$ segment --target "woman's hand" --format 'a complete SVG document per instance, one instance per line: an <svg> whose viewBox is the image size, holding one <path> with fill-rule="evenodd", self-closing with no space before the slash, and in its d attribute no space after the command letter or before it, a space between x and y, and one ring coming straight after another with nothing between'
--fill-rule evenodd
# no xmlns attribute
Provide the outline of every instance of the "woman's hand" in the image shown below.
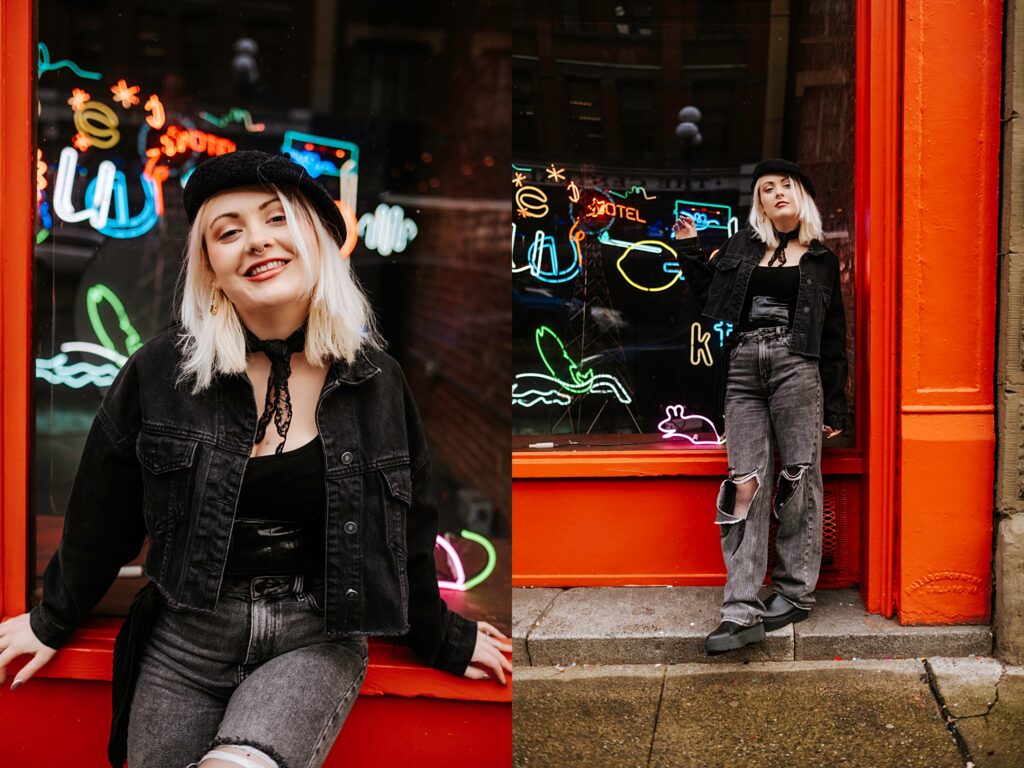
<svg viewBox="0 0 1024 768"><path fill-rule="evenodd" d="M693 219L685 214L680 214L673 224L672 231L674 239L679 240L695 237L697 237L697 231Z"/></svg>
<svg viewBox="0 0 1024 768"><path fill-rule="evenodd" d="M476 643L470 666L464 672L465 677L476 680L486 679L491 675L504 685L506 681L505 672L512 673L512 663L504 656L502 652L512 653L511 643L507 637L487 622L478 622L478 630Z"/></svg>
<svg viewBox="0 0 1024 768"><path fill-rule="evenodd" d="M841 429L835 429L827 425L823 425L823 430L827 439L830 439L842 434L843 430Z"/></svg>
<svg viewBox="0 0 1024 768"><path fill-rule="evenodd" d="M12 691L30 678L56 655L57 651L43 644L37 639L30 626L28 613L24 613L0 624L0 684L6 680L6 667L17 657L24 654L32 654L32 658L17 674L14 682L11 686Z"/></svg>

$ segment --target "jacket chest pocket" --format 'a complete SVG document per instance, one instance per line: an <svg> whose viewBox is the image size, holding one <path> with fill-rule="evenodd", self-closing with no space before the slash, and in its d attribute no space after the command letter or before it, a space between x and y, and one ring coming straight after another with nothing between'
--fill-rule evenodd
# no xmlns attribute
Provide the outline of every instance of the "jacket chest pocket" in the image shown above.
<svg viewBox="0 0 1024 768"><path fill-rule="evenodd" d="M406 552L406 521L412 502L412 486L410 465L400 465L378 470L382 485L384 513L388 542L393 551L404 556Z"/></svg>
<svg viewBox="0 0 1024 768"><path fill-rule="evenodd" d="M740 259L734 256L724 256L715 265L715 274L710 286L705 311L717 317L721 316L733 294L739 272Z"/></svg>
<svg viewBox="0 0 1024 768"><path fill-rule="evenodd" d="M143 478L145 506L144 510L147 527L151 533L158 533L178 522L187 513L192 487L191 478L193 474L192 470L199 440L152 434L144 431L139 434L136 447L137 458L144 469Z"/></svg>

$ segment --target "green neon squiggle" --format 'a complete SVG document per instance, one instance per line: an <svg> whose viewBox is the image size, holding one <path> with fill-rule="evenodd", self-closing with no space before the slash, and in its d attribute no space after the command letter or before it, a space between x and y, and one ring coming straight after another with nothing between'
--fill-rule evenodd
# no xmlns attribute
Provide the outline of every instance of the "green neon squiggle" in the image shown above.
<svg viewBox="0 0 1024 768"><path fill-rule="evenodd" d="M106 301L117 315L119 328L125 335L125 347L129 355L133 354L142 344L141 337L132 324L122 303L116 295L106 286L102 284L97 284L92 286L87 290L86 299L87 310L91 325L97 337L103 346L114 352L119 351L107 332L99 315L99 306L101 302Z"/></svg>
<svg viewBox="0 0 1024 768"><path fill-rule="evenodd" d="M467 580L463 586L464 591L470 590L482 583L490 576L495 567L497 559L495 548L487 538L468 530L463 530L459 533L463 538L473 541L483 547L487 554L488 560L482 571L471 579Z"/></svg>
<svg viewBox="0 0 1024 768"><path fill-rule="evenodd" d="M570 357L561 340L553 330L546 326L540 326L535 333L535 340L538 352L542 362L554 379L568 391L574 394L585 394L593 388L595 374L592 368L581 372L578 364ZM545 337L550 337L567 368L568 380L557 372L552 362L545 353L541 343ZM558 362L557 356L554 362Z"/></svg>

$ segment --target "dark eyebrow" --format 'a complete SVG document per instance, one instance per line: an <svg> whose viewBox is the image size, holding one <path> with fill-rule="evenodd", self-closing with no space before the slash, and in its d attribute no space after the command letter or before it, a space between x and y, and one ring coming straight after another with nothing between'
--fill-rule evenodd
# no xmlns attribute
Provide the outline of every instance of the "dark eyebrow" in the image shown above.
<svg viewBox="0 0 1024 768"><path fill-rule="evenodd" d="M221 218L225 217L240 218L239 214L235 212L227 212L217 216L209 223L208 228L212 228L214 223ZM262 210L273 203L279 201L278 197L270 198L260 205L258 210Z"/></svg>

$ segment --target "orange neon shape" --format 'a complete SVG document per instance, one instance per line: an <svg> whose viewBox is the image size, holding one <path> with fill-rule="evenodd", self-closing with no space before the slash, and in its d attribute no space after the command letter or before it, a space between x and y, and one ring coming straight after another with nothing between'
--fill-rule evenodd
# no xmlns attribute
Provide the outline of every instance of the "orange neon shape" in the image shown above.
<svg viewBox="0 0 1024 768"><path fill-rule="evenodd" d="M615 203L611 201L597 200L590 200L587 212L587 217L599 217L603 215L622 218L640 223L648 223L639 217L639 210L636 208Z"/></svg>
<svg viewBox="0 0 1024 768"><path fill-rule="evenodd" d="M43 161L41 149L37 149L37 206L41 200L42 194L42 190L46 188L48 183L45 177L45 174L47 170L47 164Z"/></svg>
<svg viewBox="0 0 1024 768"><path fill-rule="evenodd" d="M164 108L157 95L151 94L144 105L144 109L154 114L147 116L146 121L152 128L159 129L163 127L165 123L165 113Z"/></svg>
<svg viewBox="0 0 1024 768"><path fill-rule="evenodd" d="M136 94L140 91L140 86L127 86L125 79L120 79L117 84L110 89L114 95L114 100L119 102L126 110L140 101Z"/></svg>
<svg viewBox="0 0 1024 768"><path fill-rule="evenodd" d="M93 145L89 137L79 132L75 134L72 140L72 145L78 150L83 152Z"/></svg>
<svg viewBox="0 0 1024 768"><path fill-rule="evenodd" d="M335 199L335 203L342 215L346 229L345 240L339 251L342 259L349 258L356 245L358 234L358 223L354 213L348 205L341 201Z"/></svg>
<svg viewBox="0 0 1024 768"><path fill-rule="evenodd" d="M585 238L587 234L579 228L579 219L577 218L574 222L569 232L569 239L576 242L578 246ZM577 248L578 262L581 267L583 266L582 251L578 248Z"/></svg>
<svg viewBox="0 0 1024 768"><path fill-rule="evenodd" d="M310 151L314 150L314 145L311 143L306 142L304 145L305 150Z"/></svg>
<svg viewBox="0 0 1024 768"><path fill-rule="evenodd" d="M159 138L163 153L168 157L173 157L189 150L199 153L205 153L213 156L235 152L236 146L233 141L197 130L182 129L173 125L168 127L166 133Z"/></svg>
<svg viewBox="0 0 1024 768"><path fill-rule="evenodd" d="M82 89L78 88L74 88L72 92L72 97L67 102L71 107L73 111L80 111L91 98L90 94Z"/></svg>

